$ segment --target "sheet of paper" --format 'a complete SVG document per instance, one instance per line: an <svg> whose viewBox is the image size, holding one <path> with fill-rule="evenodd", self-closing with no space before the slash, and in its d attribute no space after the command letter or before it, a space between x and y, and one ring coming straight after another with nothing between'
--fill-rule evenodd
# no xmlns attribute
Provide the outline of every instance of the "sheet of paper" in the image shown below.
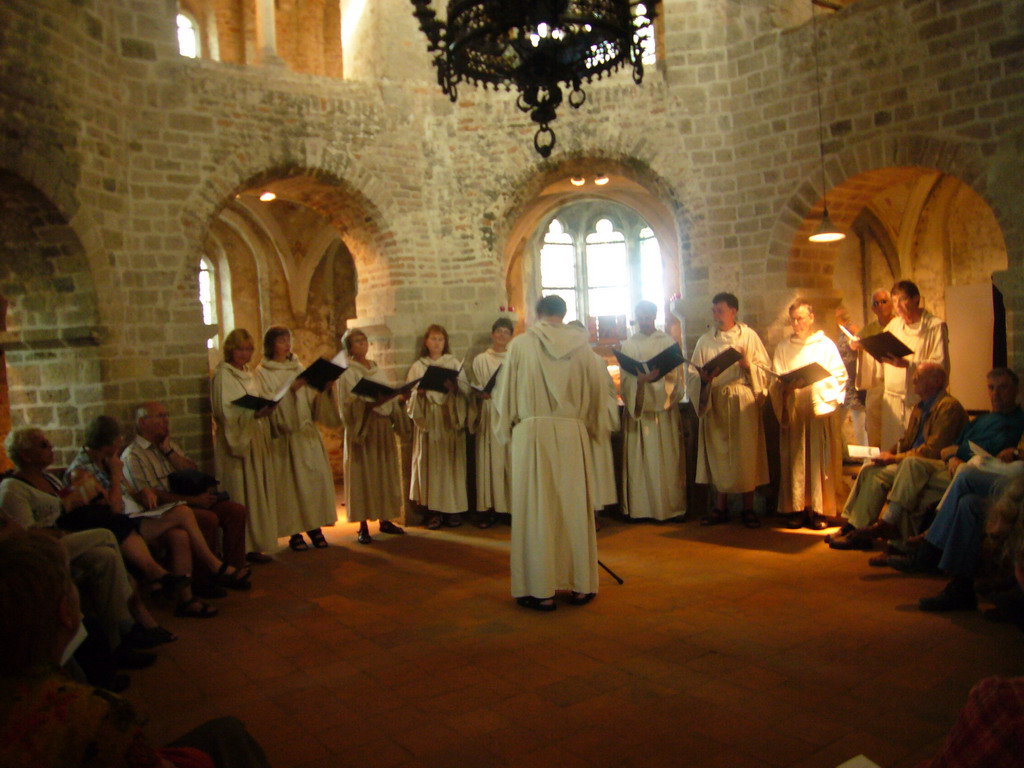
<svg viewBox="0 0 1024 768"><path fill-rule="evenodd" d="M880 453L880 448L873 446L851 445L848 446L850 458L867 459L877 457Z"/></svg>
<svg viewBox="0 0 1024 768"><path fill-rule="evenodd" d="M969 447L974 455L975 456L979 456L985 458L992 458L991 454L977 444L972 441L969 441Z"/></svg>

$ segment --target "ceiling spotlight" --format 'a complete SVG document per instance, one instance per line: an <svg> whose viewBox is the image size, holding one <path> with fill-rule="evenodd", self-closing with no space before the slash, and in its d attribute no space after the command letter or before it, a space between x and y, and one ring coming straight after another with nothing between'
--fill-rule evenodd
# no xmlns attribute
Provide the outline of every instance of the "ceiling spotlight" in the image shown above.
<svg viewBox="0 0 1024 768"><path fill-rule="evenodd" d="M580 176L574 176L570 178L570 183L574 186L583 186L585 183L585 178Z"/></svg>
<svg viewBox="0 0 1024 768"><path fill-rule="evenodd" d="M265 191L259 196L259 200L263 202L270 202L276 199L276 194L271 191Z"/></svg>
<svg viewBox="0 0 1024 768"><path fill-rule="evenodd" d="M603 173L597 175L594 180L595 185L601 186L605 185L609 183L609 177Z"/></svg>

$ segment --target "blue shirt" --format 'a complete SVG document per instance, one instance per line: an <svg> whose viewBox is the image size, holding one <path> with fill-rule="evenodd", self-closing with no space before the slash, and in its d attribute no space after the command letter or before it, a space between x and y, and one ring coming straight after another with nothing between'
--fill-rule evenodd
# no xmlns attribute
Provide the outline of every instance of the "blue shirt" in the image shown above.
<svg viewBox="0 0 1024 768"><path fill-rule="evenodd" d="M1017 446L1024 431L1024 413L1018 405L1009 413L986 413L969 422L956 442L958 449L955 455L963 461L969 460L974 454L967 443L973 442L994 456L1004 449Z"/></svg>

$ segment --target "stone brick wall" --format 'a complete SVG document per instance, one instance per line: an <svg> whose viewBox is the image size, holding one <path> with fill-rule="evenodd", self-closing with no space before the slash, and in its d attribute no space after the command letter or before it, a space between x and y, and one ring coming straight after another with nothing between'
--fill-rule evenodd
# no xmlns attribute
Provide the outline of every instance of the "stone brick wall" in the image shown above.
<svg viewBox="0 0 1024 768"><path fill-rule="evenodd" d="M346 79L177 57L172 4L105 0L14 0L1 7L0 167L16 174L49 199L76 233L90 267L101 334L98 356L104 408L123 418L137 398L155 395L170 401L176 432L190 451L209 456L207 361L194 277L213 219L234 195L259 183L303 178L291 198L313 207L337 227L359 275L354 324L371 328L374 354L401 372L415 357L417 338L429 321L445 323L460 354L486 336L496 306L505 302L508 264L518 244L507 239L538 189L569 159L599 158L636 170L635 177L675 216L675 254L685 305L690 338L705 326L709 296L725 287L739 294L747 318L772 341L781 337L783 310L798 292L834 305L841 297L833 282L834 252L793 248L822 202L810 24L783 29L765 4L710 0L668 0L664 7L664 59L636 90L625 73L591 86L581 110L563 109L555 126L559 142L550 162L534 155L530 121L515 109L513 95L463 89L454 106L437 91L428 57L406 0L345 3L343 11L363 10L360 19L342 19ZM1008 292L1013 362L1024 365L1024 340L1020 336L1022 217L1020 127L1024 104L1022 12L1020 4L975 0L860 0L841 13L820 20L828 188L860 174L893 166L930 168L960 179L978 194L1002 230L1010 267L999 279ZM235 48L250 46L245 18L230 20ZM224 61L253 61L230 54L226 36L219 47ZM218 24L229 4L217 4Z"/></svg>

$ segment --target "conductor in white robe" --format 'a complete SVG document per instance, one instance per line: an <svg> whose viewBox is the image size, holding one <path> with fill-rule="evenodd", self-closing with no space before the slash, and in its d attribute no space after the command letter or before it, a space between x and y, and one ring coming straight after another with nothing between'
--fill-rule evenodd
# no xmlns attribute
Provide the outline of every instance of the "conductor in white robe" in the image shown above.
<svg viewBox="0 0 1024 768"><path fill-rule="evenodd" d="M625 405L622 422L623 440L623 478L621 503L623 512L632 519L648 518L660 521L683 518L686 512L685 471L685 456L682 449L681 418L678 407L684 392L680 377L680 367L654 382L660 371L634 376L623 371L620 380L621 394ZM642 363L678 342L668 334L656 329L657 306L650 301L641 301L634 309L638 332L622 344L622 353Z"/></svg>
<svg viewBox="0 0 1024 768"><path fill-rule="evenodd" d="M571 591L570 603L580 606L592 600L599 588L596 538L592 515L595 495L590 437L597 431L606 396L605 383L597 373L586 332L562 324L567 306L560 296L544 296L537 304L538 322L512 341L492 399L495 411L494 430L502 441L512 441L512 493L511 592L520 605L541 611L555 611L554 597L557 590Z"/></svg>
<svg viewBox="0 0 1024 768"><path fill-rule="evenodd" d="M769 472L761 407L767 394L768 384L766 370L772 365L761 340L753 329L737 320L739 304L737 297L730 293L719 293L712 298L712 312L715 328L702 335L697 343L686 373L687 389L690 401L696 405L699 421L696 483L714 485L717 501L711 513L701 518L701 525L714 525L729 521L728 494L742 494L742 520L747 527L755 528L761 525L752 503L755 487L769 483ZM731 347L743 358L724 369L703 370L705 366Z"/></svg>

